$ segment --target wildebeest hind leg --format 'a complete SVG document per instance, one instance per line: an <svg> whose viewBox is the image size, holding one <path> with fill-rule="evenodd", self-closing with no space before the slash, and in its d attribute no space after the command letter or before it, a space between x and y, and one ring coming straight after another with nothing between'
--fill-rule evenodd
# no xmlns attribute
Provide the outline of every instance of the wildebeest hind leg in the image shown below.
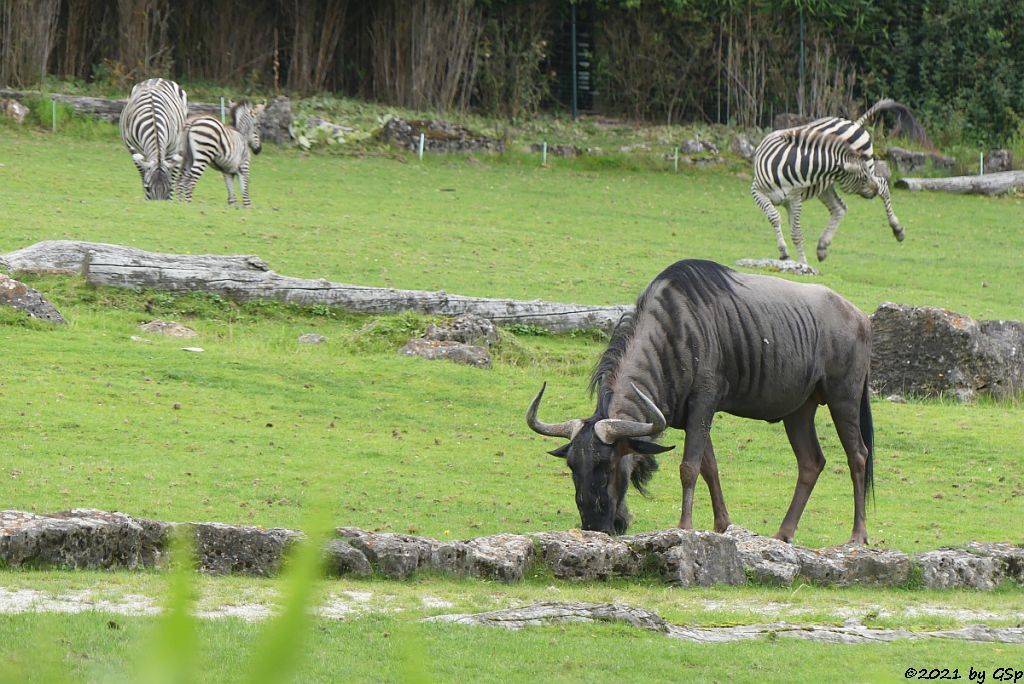
<svg viewBox="0 0 1024 684"><path fill-rule="evenodd" d="M719 478L717 463L710 437L701 461L700 472L708 487L712 503L714 518L714 528L716 532L722 533L730 526L730 518L726 508Z"/></svg>
<svg viewBox="0 0 1024 684"><path fill-rule="evenodd" d="M854 523L850 543L867 544L868 538L866 527L866 514L865 510L867 461L869 452L863 437L860 424L859 401L852 400L839 404L830 403L829 407L841 442L846 452L854 491Z"/></svg>
<svg viewBox="0 0 1024 684"><path fill-rule="evenodd" d="M815 430L814 418L818 405L816 398L812 397L795 412L784 418L785 429L797 460L798 470L798 477L792 501L781 525L775 537L786 542L792 541L802 514L820 473L824 469L825 461Z"/></svg>

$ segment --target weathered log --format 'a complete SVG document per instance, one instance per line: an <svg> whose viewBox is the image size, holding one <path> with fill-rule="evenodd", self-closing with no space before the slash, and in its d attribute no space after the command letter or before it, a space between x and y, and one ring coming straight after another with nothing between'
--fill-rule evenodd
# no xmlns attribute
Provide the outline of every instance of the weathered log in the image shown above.
<svg viewBox="0 0 1024 684"><path fill-rule="evenodd" d="M126 103L126 99L110 99L82 96L43 93L38 91L26 91L4 90L0 89L0 98L9 98L22 101L27 97L35 96L48 98L71 106L78 115L96 117L106 121L115 122L119 119L120 114ZM219 112L219 105L212 103L189 102L189 114Z"/></svg>
<svg viewBox="0 0 1024 684"><path fill-rule="evenodd" d="M961 194L981 194L989 196L1003 194L1019 189L1024 189L1024 170L1018 170L974 176L963 176L943 178L902 178L896 182L896 187L913 191L932 190Z"/></svg>
<svg viewBox="0 0 1024 684"><path fill-rule="evenodd" d="M138 289L156 289L177 292L204 291L239 300L273 300L305 306L325 305L357 313L393 313L412 311L433 315L454 316L471 312L500 324L513 323L535 325L557 332L593 328L610 330L631 305L595 306L473 297L437 292L368 287L284 276L274 272L257 256L182 255L157 253L116 245L52 239L0 256L0 266L12 271L81 274L90 284Z"/></svg>

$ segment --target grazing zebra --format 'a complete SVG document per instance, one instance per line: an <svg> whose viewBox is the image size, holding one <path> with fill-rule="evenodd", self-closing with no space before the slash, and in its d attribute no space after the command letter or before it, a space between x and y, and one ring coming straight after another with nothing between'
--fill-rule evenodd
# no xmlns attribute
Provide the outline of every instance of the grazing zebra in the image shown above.
<svg viewBox="0 0 1024 684"><path fill-rule="evenodd" d="M146 199L169 199L181 158L178 147L181 128L187 115L187 97L185 91L173 81L158 78L146 80L135 85L120 116L119 125L121 139L130 152L142 179Z"/></svg>
<svg viewBox="0 0 1024 684"><path fill-rule="evenodd" d="M898 113L901 125L916 141L927 142L927 137L906 106L889 99L882 99L855 121L837 117L821 118L805 125L771 132L761 141L754 153L754 178L751 190L754 200L771 221L776 234L780 258L786 260L789 256L781 225L781 217L777 205L787 206L793 240L801 263L806 263L800 219L801 201L817 197L827 206L831 219L817 243L817 257L820 262L825 259L834 234L848 208L835 190L837 183L846 193L855 193L869 200L879 194L884 202L889 224L897 241L903 241L905 233L892 209L888 181L876 173L871 137L863 125L881 111L894 110Z"/></svg>
<svg viewBox="0 0 1024 684"><path fill-rule="evenodd" d="M259 116L263 108L262 104L255 107L247 100L242 100L231 106L232 126L225 126L214 116L204 115L192 117L187 120L181 134L181 145L183 152L183 169L178 181L178 196L190 203L194 188L209 163L222 172L228 192L228 205L235 205L234 178L238 178L244 206L250 208L249 185L250 151L254 154L260 154Z"/></svg>

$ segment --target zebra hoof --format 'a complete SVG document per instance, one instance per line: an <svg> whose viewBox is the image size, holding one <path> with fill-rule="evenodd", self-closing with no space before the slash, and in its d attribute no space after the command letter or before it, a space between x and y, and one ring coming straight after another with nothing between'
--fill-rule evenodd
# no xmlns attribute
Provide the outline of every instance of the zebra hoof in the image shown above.
<svg viewBox="0 0 1024 684"><path fill-rule="evenodd" d="M905 232L901 227L898 231L894 231L894 237L900 242L904 241L905 237Z"/></svg>
<svg viewBox="0 0 1024 684"><path fill-rule="evenodd" d="M819 247L816 253L818 261L821 262L825 260L828 255L827 248L823 248Z"/></svg>

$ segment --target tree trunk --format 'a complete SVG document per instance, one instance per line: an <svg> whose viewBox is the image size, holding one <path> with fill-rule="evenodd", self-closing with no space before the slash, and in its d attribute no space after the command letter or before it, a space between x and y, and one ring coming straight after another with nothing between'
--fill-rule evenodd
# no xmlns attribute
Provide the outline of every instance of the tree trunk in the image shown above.
<svg viewBox="0 0 1024 684"><path fill-rule="evenodd" d="M962 194L972 194L995 195L1008 193L1016 189L1024 188L1024 170L1018 170L974 176L964 176L944 178L904 178L896 181L896 187L913 191L928 190L934 190Z"/></svg>
<svg viewBox="0 0 1024 684"><path fill-rule="evenodd" d="M453 316L471 312L500 324L529 324L560 332L591 328L611 330L629 306L594 306L472 297L436 292L367 287L283 276L271 271L265 262L255 256L182 255L155 253L115 245L52 239L0 256L0 266L11 271L80 274L91 284L136 289L154 289L178 292L205 291L238 300L274 300L303 306L326 305L357 313L393 313L412 311L433 315Z"/></svg>

